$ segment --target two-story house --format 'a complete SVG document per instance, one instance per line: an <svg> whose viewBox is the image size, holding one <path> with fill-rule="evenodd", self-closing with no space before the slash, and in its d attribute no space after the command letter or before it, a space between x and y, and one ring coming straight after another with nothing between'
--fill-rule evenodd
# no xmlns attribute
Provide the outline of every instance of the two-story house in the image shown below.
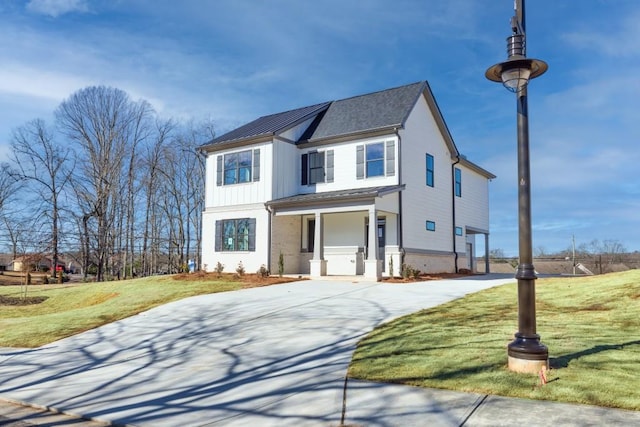
<svg viewBox="0 0 640 427"><path fill-rule="evenodd" d="M385 275L399 275L403 263L424 272L453 272L463 268L472 270L477 234L484 235L484 251L488 253L489 219L488 182L496 176L466 159L458 152L427 82L417 83L336 101L322 103L262 117L212 140L200 148L206 153L206 206L203 216L203 269L213 271L219 261L227 271L234 271L241 261L247 272L254 272L263 266L276 273L281 253L285 273L309 274L313 277L329 275L361 275L377 279Z"/></svg>

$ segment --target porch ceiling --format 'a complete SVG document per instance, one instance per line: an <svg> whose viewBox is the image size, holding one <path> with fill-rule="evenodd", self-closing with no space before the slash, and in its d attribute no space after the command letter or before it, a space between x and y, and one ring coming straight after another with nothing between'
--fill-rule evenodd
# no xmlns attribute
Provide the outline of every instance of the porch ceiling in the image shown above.
<svg viewBox="0 0 640 427"><path fill-rule="evenodd" d="M374 203L376 198L404 190L405 184L399 185L372 187L357 189L340 190L327 192L300 194L284 198L272 200L265 203L266 207L276 210L283 208L293 208L330 207L349 203L368 204Z"/></svg>

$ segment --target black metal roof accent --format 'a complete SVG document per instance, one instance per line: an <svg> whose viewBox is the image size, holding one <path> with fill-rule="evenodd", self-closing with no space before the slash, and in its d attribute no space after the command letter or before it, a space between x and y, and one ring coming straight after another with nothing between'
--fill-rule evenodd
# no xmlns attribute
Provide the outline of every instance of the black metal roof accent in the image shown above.
<svg viewBox="0 0 640 427"><path fill-rule="evenodd" d="M330 104L330 102L326 102L284 112L274 114L261 117L251 122L222 135L205 144L201 148L222 143L263 136L274 135L286 130L303 121L314 116L326 109Z"/></svg>
<svg viewBox="0 0 640 427"><path fill-rule="evenodd" d="M355 189L350 189L313 193L299 194L279 199L272 200L265 203L266 206L273 207L303 205L352 200L373 198L404 190L405 184L398 185L371 187Z"/></svg>

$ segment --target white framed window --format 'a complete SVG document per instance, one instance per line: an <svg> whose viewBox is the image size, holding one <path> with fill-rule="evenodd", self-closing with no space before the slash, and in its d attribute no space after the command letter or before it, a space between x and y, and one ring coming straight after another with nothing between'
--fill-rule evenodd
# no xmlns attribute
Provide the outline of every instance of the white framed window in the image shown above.
<svg viewBox="0 0 640 427"><path fill-rule="evenodd" d="M395 175L395 140L384 141L359 145L356 146L356 178L361 179L385 176L391 176Z"/></svg>

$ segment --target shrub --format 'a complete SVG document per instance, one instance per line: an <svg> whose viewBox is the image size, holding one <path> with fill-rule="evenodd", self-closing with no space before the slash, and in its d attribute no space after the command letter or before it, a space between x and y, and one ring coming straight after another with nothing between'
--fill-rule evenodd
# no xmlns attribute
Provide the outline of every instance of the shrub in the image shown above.
<svg viewBox="0 0 640 427"><path fill-rule="evenodd" d="M401 274L404 279L411 279L409 278L418 279L420 276L421 272L419 269L415 269L411 266L406 264L402 264Z"/></svg>
<svg viewBox="0 0 640 427"><path fill-rule="evenodd" d="M278 273L279 277L282 277L284 273L284 257L282 253L283 252L280 252L278 262Z"/></svg>
<svg viewBox="0 0 640 427"><path fill-rule="evenodd" d="M263 263L256 273L258 277L265 278L269 277L270 273L269 271Z"/></svg>
<svg viewBox="0 0 640 427"><path fill-rule="evenodd" d="M412 274L412 270L411 266L408 265L403 263L401 267L401 276L405 279L409 278Z"/></svg>
<svg viewBox="0 0 640 427"><path fill-rule="evenodd" d="M215 268L215 272L217 273L217 277L220 278L224 269L224 265L220 262L218 261Z"/></svg>
<svg viewBox="0 0 640 427"><path fill-rule="evenodd" d="M244 276L245 272L245 269L243 265L242 261L240 261L237 266L236 271L237 275L241 277Z"/></svg>
<svg viewBox="0 0 640 427"><path fill-rule="evenodd" d="M390 257L389 264L389 275L392 279L394 276L394 268L393 257Z"/></svg>

